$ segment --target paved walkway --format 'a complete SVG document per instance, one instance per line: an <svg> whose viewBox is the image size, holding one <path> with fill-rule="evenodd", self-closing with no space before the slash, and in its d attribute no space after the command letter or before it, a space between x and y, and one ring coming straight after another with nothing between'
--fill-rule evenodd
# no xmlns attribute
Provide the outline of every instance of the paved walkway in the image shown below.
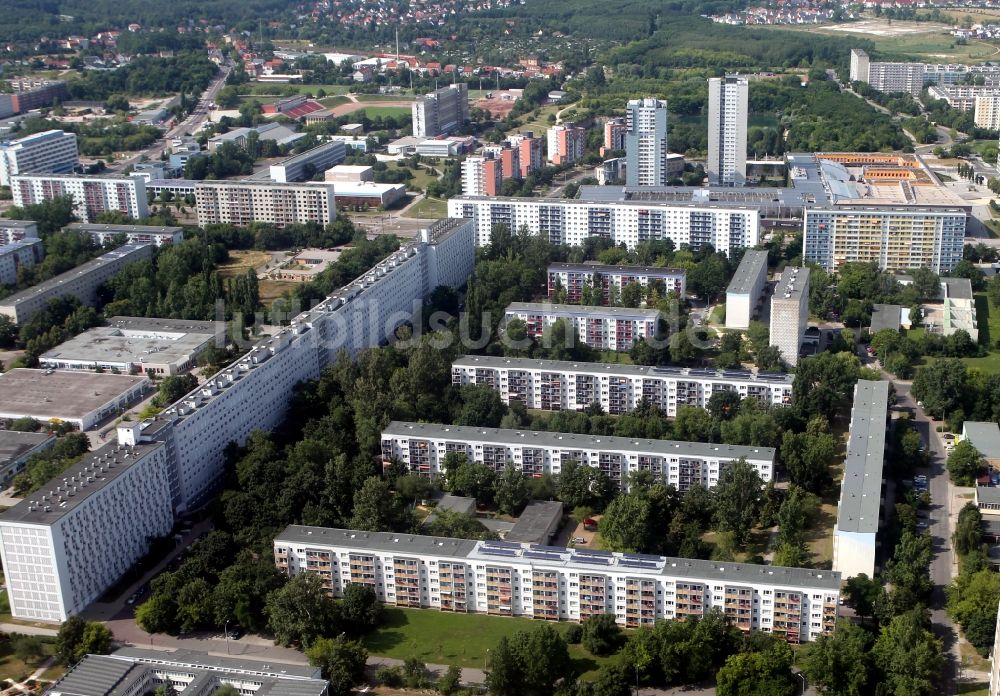
<svg viewBox="0 0 1000 696"><path fill-rule="evenodd" d="M57 628L7 623L0 623L0 632L7 633L14 633L26 635L54 637L59 633Z"/></svg>
<svg viewBox="0 0 1000 696"><path fill-rule="evenodd" d="M56 665L57 661L55 657L50 657L43 662L27 679L8 688L2 692L2 696L11 696L17 694L26 694L35 693L27 686L27 682L39 680L44 672L50 668Z"/></svg>

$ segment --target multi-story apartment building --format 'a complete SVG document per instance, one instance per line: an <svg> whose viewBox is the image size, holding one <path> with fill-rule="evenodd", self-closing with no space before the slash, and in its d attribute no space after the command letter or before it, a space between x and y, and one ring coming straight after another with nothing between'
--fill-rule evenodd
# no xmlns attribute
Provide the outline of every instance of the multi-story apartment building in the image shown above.
<svg viewBox="0 0 1000 696"><path fill-rule="evenodd" d="M520 171L520 149L511 143L508 139L496 145L485 146L482 151L483 158L490 158L498 161L500 175L502 180L514 178L521 178ZM497 189L499 193L499 187Z"/></svg>
<svg viewBox="0 0 1000 696"><path fill-rule="evenodd" d="M585 151L587 131L583 128L570 123L552 126L547 133L547 151L548 161L554 165L570 164L582 159Z"/></svg>
<svg viewBox="0 0 1000 696"><path fill-rule="evenodd" d="M67 101L70 97L65 81L40 80L32 78L11 79L11 86L14 93L0 95L0 113L4 116L12 114L19 114L53 105L57 101Z"/></svg>
<svg viewBox="0 0 1000 696"><path fill-rule="evenodd" d="M341 163L346 159L346 145L339 141L332 141L323 143L302 153L270 165L269 172L271 180L275 182L284 183L307 181L313 176Z"/></svg>
<svg viewBox="0 0 1000 696"><path fill-rule="evenodd" d="M41 261L44 256L42 241L36 238L17 241L8 244L0 245L0 285L16 285L18 269L22 267L31 268Z"/></svg>
<svg viewBox="0 0 1000 696"><path fill-rule="evenodd" d="M456 83L418 97L412 106L412 132L415 137L431 137L453 133L460 130L469 117L468 89L466 83Z"/></svg>
<svg viewBox="0 0 1000 696"><path fill-rule="evenodd" d="M946 85L933 85L928 88L930 98L946 101L951 108L963 111L973 111L976 107L976 100L980 97L988 97L1000 94L1000 85Z"/></svg>
<svg viewBox="0 0 1000 696"><path fill-rule="evenodd" d="M590 264L553 263L548 266L548 295L550 299L555 299L560 290L565 290L567 301L575 303L580 301L585 287L600 288L601 292L602 304L608 304L614 293L620 298L622 289L633 283L645 288L652 286L656 288L660 297L665 297L667 293L673 293L682 300L686 294L686 272L682 269L651 267Z"/></svg>
<svg viewBox="0 0 1000 696"><path fill-rule="evenodd" d="M771 346L776 346L781 352L782 359L791 367L797 364L802 340L807 326L809 314L809 268L786 267L783 271L771 299L769 340Z"/></svg>
<svg viewBox="0 0 1000 696"><path fill-rule="evenodd" d="M12 614L21 619L58 622L78 613L99 597L148 551L150 540L170 534L174 520L168 481L167 448L161 443L145 443L130 447L114 443L101 447L0 516L0 549Z"/></svg>
<svg viewBox="0 0 1000 696"><path fill-rule="evenodd" d="M72 197L74 204L74 213L79 221L87 223L95 221L97 217L106 212L120 212L131 218L140 219L149 217L145 181L141 176L108 177L48 174L44 175L19 175L11 177L11 186L14 204L23 207L66 196Z"/></svg>
<svg viewBox="0 0 1000 696"><path fill-rule="evenodd" d="M742 186L746 179L746 163L749 83L747 79L738 75L727 75L723 78L709 78L708 155L706 170L711 185L728 186Z"/></svg>
<svg viewBox="0 0 1000 696"><path fill-rule="evenodd" d="M50 130L30 135L16 140L0 142L0 185L11 186L11 177L21 174L72 173L79 163L79 153L75 134L58 130Z"/></svg>
<svg viewBox="0 0 1000 696"><path fill-rule="evenodd" d="M896 62L872 62L865 51L860 49L851 49L850 80L869 84L875 89L888 93L898 93L903 92L919 96L924 86L924 64L920 63Z"/></svg>
<svg viewBox="0 0 1000 696"><path fill-rule="evenodd" d="M974 115L974 120L977 127L993 130L1000 128L1000 90L996 90L993 94L977 96L975 100Z"/></svg>
<svg viewBox="0 0 1000 696"><path fill-rule="evenodd" d="M726 329L747 329L757 313L767 282L768 259L766 251L748 249L744 254L738 267L727 289L726 304Z"/></svg>
<svg viewBox="0 0 1000 696"><path fill-rule="evenodd" d="M529 130L516 135L510 136L506 139L512 146L518 150L518 161L521 179L526 178L543 167L543 144L541 138L537 137Z"/></svg>
<svg viewBox="0 0 1000 696"><path fill-rule="evenodd" d="M0 246L25 239L33 239L38 238L37 223L33 221L29 221L11 220L0 218Z"/></svg>
<svg viewBox="0 0 1000 696"><path fill-rule="evenodd" d="M628 351L639 339L654 339L658 336L660 317L658 310L615 307L602 307L514 302L505 309L505 323L515 319L524 322L527 336L532 339L543 340L545 330L557 321L562 320L576 332L577 339L582 343L598 350Z"/></svg>
<svg viewBox="0 0 1000 696"><path fill-rule="evenodd" d="M661 367L600 363L588 363L488 356L462 356L452 363L452 382L458 385L485 385L497 391L505 404L520 402L528 408L548 411L569 410L581 411L597 402L606 413L618 415L634 410L644 401L658 408L673 418L682 405L706 408L712 395L724 391L736 392L741 398L753 398L767 406L787 406L792 402L793 375L757 373L741 370L723 371L669 366Z"/></svg>
<svg viewBox="0 0 1000 696"><path fill-rule="evenodd" d="M889 381L858 380L855 388L845 461L833 546L833 568L846 579L864 573L870 578L875 575L877 537L881 523L883 470L886 428L889 416L888 407Z"/></svg>
<svg viewBox="0 0 1000 696"><path fill-rule="evenodd" d="M29 320L46 306L49 300L66 296L78 298L82 304L92 306L96 304L98 288L124 268L127 264L151 258L156 250L153 244L127 244L113 251L106 253L67 272L0 300L0 314L10 317L14 322L21 324Z"/></svg>
<svg viewBox="0 0 1000 696"><path fill-rule="evenodd" d="M370 586L383 603L453 612L519 616L548 620L582 621L597 614L612 614L620 625L629 628L652 626L657 620L697 620L713 609L721 610L742 632L756 630L777 635L792 643L808 642L834 630L840 589L841 574L829 571L663 557L659 556L532 545L500 541L479 541L291 525L273 540L276 568L291 576L304 572L316 573L332 596L341 596L347 584L360 583Z"/></svg>
<svg viewBox="0 0 1000 696"><path fill-rule="evenodd" d="M334 185L327 183L287 183L253 180L236 181L198 181L195 187L195 194L199 225L222 224L246 226L253 222L269 223L281 227L290 224L314 222L323 225L332 223L336 216Z"/></svg>
<svg viewBox="0 0 1000 696"><path fill-rule="evenodd" d="M178 243L183 240L183 228L170 226L70 223L63 230L89 234L96 244L103 245L114 242L121 235L125 235L125 244L154 244L159 247L164 245Z"/></svg>
<svg viewBox="0 0 1000 696"><path fill-rule="evenodd" d="M603 155L608 151L621 151L625 149L625 139L628 128L625 117L618 117L614 118L610 118L605 122L603 148L601 154Z"/></svg>
<svg viewBox="0 0 1000 696"><path fill-rule="evenodd" d="M626 106L626 132L624 140L626 155L626 187L633 188L666 186L669 181L667 169L668 142L667 135L667 101L653 98L645 98L637 100L629 100Z"/></svg>
<svg viewBox="0 0 1000 696"><path fill-rule="evenodd" d="M759 240L761 212L754 206L733 206L710 203L630 200L601 201L459 196L448 200L448 217L472 218L476 227L476 241L481 247L489 244L493 227L501 224L516 232L526 228L530 233L543 236L553 244L582 245L589 236L600 236L631 249L642 242L669 239L678 247L688 246L695 250L707 243L727 255L735 248L756 246Z"/></svg>
<svg viewBox="0 0 1000 696"><path fill-rule="evenodd" d="M464 195L481 196L499 196L503 176L501 159L492 153L486 153L482 156L471 156L462 161L462 186Z"/></svg>
<svg viewBox="0 0 1000 696"><path fill-rule="evenodd" d="M901 206L825 206L805 210L803 251L805 260L816 263L829 272L835 272L847 262L874 262L883 270L906 270L921 267L928 268L939 274L949 272L962 258L968 212L961 207Z"/></svg>
<svg viewBox="0 0 1000 696"><path fill-rule="evenodd" d="M559 474L562 466L571 461L600 470L622 489L627 489L630 475L638 471L650 471L655 478L684 492L694 485L712 489L733 461L744 459L759 473L764 483L773 479L775 449L770 448L558 433L393 421L382 431L382 455L385 462L400 461L413 473L436 479L445 472L444 462L447 454L456 453L501 472L509 463L526 476L537 478L545 474Z"/></svg>

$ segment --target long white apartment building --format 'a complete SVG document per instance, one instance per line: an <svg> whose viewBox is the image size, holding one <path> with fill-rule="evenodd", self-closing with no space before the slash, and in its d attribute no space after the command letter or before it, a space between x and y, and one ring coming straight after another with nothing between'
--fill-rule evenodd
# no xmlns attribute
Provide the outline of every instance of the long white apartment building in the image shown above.
<svg viewBox="0 0 1000 696"><path fill-rule="evenodd" d="M357 583L371 587L380 601L391 605L454 612L526 617L555 621L583 621L595 615L612 614L623 628L651 627L657 620L692 620L718 608L743 632L754 630L775 634L791 643L808 642L835 629L841 575L833 571L804 569L534 545L500 541L482 541L292 525L274 539L275 567L292 577L306 571L317 574L330 594L341 597L347 584Z"/></svg>
<svg viewBox="0 0 1000 696"><path fill-rule="evenodd" d="M33 221L12 220L0 218L0 246L25 239L33 239L38 238L37 223Z"/></svg>
<svg viewBox="0 0 1000 696"><path fill-rule="evenodd" d="M962 83L970 76L980 76L989 84L997 84L1000 80L1000 65L990 64L945 64L871 61L866 52L860 49L851 49L850 76L851 81L859 81L869 84L874 88L886 93L903 92L919 97L925 85L956 85Z"/></svg>
<svg viewBox="0 0 1000 696"><path fill-rule="evenodd" d="M167 447L161 443L144 443L133 446L111 443L96 450L0 516L0 547L12 616L26 620L60 622L88 607L149 551L149 540L170 534L174 519L170 498Z"/></svg>
<svg viewBox="0 0 1000 696"><path fill-rule="evenodd" d="M657 336L660 318L659 311L652 309L636 309L617 307L602 307L540 303L513 302L505 310L505 323L515 319L525 322L526 335L532 339L543 340L546 329L561 319L574 329L580 342L598 350L628 351L639 339L651 339Z"/></svg>
<svg viewBox="0 0 1000 696"><path fill-rule="evenodd" d="M712 395L724 391L736 392L741 398L754 398L764 405L783 406L791 403L793 376L788 374L760 373L739 370L726 371L668 366L664 367L642 366L617 363L594 363L469 355L458 358L452 363L452 382L458 385L486 385L497 391L505 404L519 402L530 408L549 411L568 410L580 411L597 402L606 413L617 415L634 410L645 400L673 418L682 405L706 408Z"/></svg>
<svg viewBox="0 0 1000 696"><path fill-rule="evenodd" d="M770 345L778 348L785 363L793 367L797 364L802 340L808 323L809 311L809 269L800 267L786 267L783 271L771 299L769 339Z"/></svg>
<svg viewBox="0 0 1000 696"><path fill-rule="evenodd" d="M469 117L468 86L464 83L455 83L418 97L411 106L413 136L430 138L435 136L452 133L460 130Z"/></svg>
<svg viewBox="0 0 1000 696"><path fill-rule="evenodd" d="M346 158L346 145L339 141L330 141L269 166L269 174L272 181L283 183L306 181L319 172L323 172L343 162Z"/></svg>
<svg viewBox="0 0 1000 696"><path fill-rule="evenodd" d="M422 315L421 301L440 285L456 288L464 284L473 268L475 252L470 221L448 219L434 222L415 242L397 251L356 280L293 319L289 325L260 342L226 368L213 375L150 422L143 423L139 440L165 440L171 453L171 492L175 507L180 510L196 507L213 493L222 474L226 447L232 442L243 444L253 430L269 430L281 423L297 383L319 378L322 369L335 359L341 349L353 355L363 349L385 343L400 324Z"/></svg>
<svg viewBox="0 0 1000 696"><path fill-rule="evenodd" d="M132 244L154 244L158 247L183 241L183 228L176 226L160 226L121 224L83 223L71 223L62 230L77 232L89 235L97 244L102 245L110 243L124 235L125 243Z"/></svg>
<svg viewBox="0 0 1000 696"><path fill-rule="evenodd" d="M432 478L444 475L444 458L451 453L463 454L471 461L481 463L500 472L510 463L526 476L539 477L545 474L558 474L569 460L601 470L621 488L626 489L629 475L638 471L649 471L659 480L684 492L694 485L713 488L731 462L744 458L760 475L764 483L773 479L775 450L771 448L576 434L393 421L381 433L383 461L399 460L413 473Z"/></svg>
<svg viewBox="0 0 1000 696"><path fill-rule="evenodd" d="M767 283L768 259L766 251L748 249L744 254L731 282L727 288L725 326L729 329L746 329L757 314Z"/></svg>
<svg viewBox="0 0 1000 696"><path fill-rule="evenodd" d="M11 187L14 204L23 207L66 196L73 198L75 216L83 223L94 222L103 212L119 212L136 219L149 217L145 180L142 176L122 176L110 177L58 174L30 174L11 176Z"/></svg>
<svg viewBox="0 0 1000 696"><path fill-rule="evenodd" d="M153 244L127 244L106 253L67 272L0 300L0 314L8 316L16 323L21 324L29 320L44 308L50 300L66 296L78 298L83 305L96 305L98 288L118 273L128 264L151 258L156 248Z"/></svg>
<svg viewBox="0 0 1000 696"><path fill-rule="evenodd" d="M281 227L288 224L313 222L323 225L332 223L336 217L334 185L330 183L285 183L257 180L200 181L194 186L199 226L214 224L230 224L238 226L247 226L253 222L268 223Z"/></svg>
<svg viewBox="0 0 1000 696"><path fill-rule="evenodd" d="M642 242L669 239L678 247L687 246L696 249L707 243L726 254L739 247L749 248L758 245L760 230L760 210L754 205L741 206L628 200L603 202L571 199L562 200L507 197L457 196L448 201L448 217L470 218L475 222L477 246L489 245L492 229L497 225L503 225L516 232L525 229L530 233L543 236L552 243L579 246L590 236L600 236L631 249Z"/></svg>
<svg viewBox="0 0 1000 696"><path fill-rule="evenodd" d="M978 97L1000 95L1000 85L995 84L989 85L950 85L933 85L928 88L930 98L946 101L951 108L963 111L974 111Z"/></svg>
<svg viewBox="0 0 1000 696"><path fill-rule="evenodd" d="M0 285L16 285L19 267L32 268L44 258L44 251L42 241L36 238L17 241L7 244L0 245Z"/></svg>
<svg viewBox="0 0 1000 696"><path fill-rule="evenodd" d="M889 382L859 380L855 388L837 519L833 542L833 568L846 579L865 573L869 578L874 577L876 566L877 537L881 526L882 494L884 455L888 413Z"/></svg>
<svg viewBox="0 0 1000 696"><path fill-rule="evenodd" d="M21 174L52 173L72 173L79 163L79 155L76 134L57 130L51 130L33 134L19 139L0 142L0 186L11 186L11 177Z"/></svg>
<svg viewBox="0 0 1000 696"><path fill-rule="evenodd" d="M609 265L590 263L579 264L565 263L551 263L547 270L548 297L553 300L561 290L565 290L568 302L580 302L585 287L600 288L603 303L608 304L614 291L620 298L622 289L634 283L644 288L654 285L658 287L661 297L672 292L681 300L686 296L686 273L683 269L639 266Z"/></svg>

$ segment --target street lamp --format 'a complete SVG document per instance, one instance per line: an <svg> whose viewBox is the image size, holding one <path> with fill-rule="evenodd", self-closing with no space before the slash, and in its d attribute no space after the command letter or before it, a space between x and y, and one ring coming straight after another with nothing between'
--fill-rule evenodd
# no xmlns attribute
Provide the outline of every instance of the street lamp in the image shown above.
<svg viewBox="0 0 1000 696"><path fill-rule="evenodd" d="M227 648L227 655L231 655L228 628L229 620L227 620L225 624L225 636Z"/></svg>

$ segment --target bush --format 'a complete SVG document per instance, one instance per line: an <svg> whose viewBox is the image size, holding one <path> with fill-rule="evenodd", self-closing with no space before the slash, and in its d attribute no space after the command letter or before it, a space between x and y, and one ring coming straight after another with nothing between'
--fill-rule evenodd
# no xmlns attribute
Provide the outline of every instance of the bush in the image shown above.
<svg viewBox="0 0 1000 696"><path fill-rule="evenodd" d="M621 637L621 630L617 623L614 614L600 614L590 617L582 623L582 644L590 653L596 656L612 654L617 648Z"/></svg>
<svg viewBox="0 0 1000 696"><path fill-rule="evenodd" d="M399 688L403 686L404 682L403 670L399 667L380 667L375 673L375 680L377 684L394 688Z"/></svg>
<svg viewBox="0 0 1000 696"><path fill-rule="evenodd" d="M567 643L570 644L578 644L581 642L583 634L583 629L581 625L577 624L570 624L567 629L564 636Z"/></svg>

